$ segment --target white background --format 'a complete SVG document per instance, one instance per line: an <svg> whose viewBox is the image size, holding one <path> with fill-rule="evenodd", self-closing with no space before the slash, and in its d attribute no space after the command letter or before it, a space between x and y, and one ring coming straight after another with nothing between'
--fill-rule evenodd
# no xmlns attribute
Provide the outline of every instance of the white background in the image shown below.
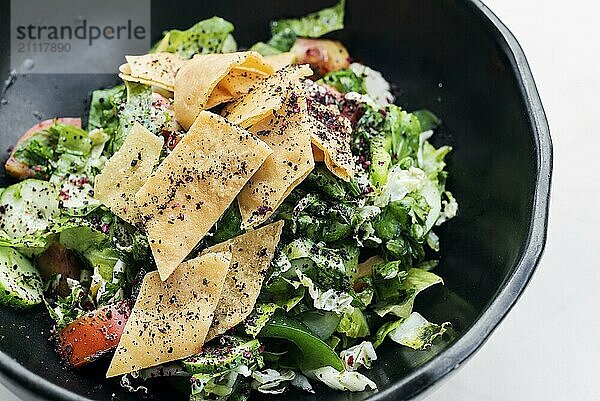
<svg viewBox="0 0 600 401"><path fill-rule="evenodd" d="M594 0L486 0L487 4L516 35L528 56L550 123L555 155L549 236L545 255L530 285L516 306L479 353L474 357L446 383L425 400L430 401L600 401L600 235L600 170L598 158L600 154L600 8ZM19 401L11 395L0 384L0 400Z"/></svg>

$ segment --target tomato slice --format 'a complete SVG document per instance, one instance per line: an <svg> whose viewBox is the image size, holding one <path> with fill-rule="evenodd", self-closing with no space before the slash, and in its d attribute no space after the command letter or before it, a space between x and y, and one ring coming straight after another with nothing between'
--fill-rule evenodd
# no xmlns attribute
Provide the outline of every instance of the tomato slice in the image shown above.
<svg viewBox="0 0 600 401"><path fill-rule="evenodd" d="M118 344L126 323L131 313L131 306L129 301L121 301L115 304L104 306L79 318L58 333L59 355L72 367L78 368L94 361L115 349Z"/></svg>
<svg viewBox="0 0 600 401"><path fill-rule="evenodd" d="M310 64L319 77L331 72L348 68L350 64L350 57L346 48L340 42L323 39L312 39L298 38L290 51L296 56L296 64Z"/></svg>
<svg viewBox="0 0 600 401"><path fill-rule="evenodd" d="M17 146L26 140L32 135L49 127L54 123L54 119L49 119L40 122L32 127L22 135L20 139L18 140L5 165L6 171L15 178L20 179L26 179L35 176L35 172L26 164L19 161L14 158L14 153ZM72 118L66 117L64 118L56 118L56 121L63 124L70 125L81 128L81 118Z"/></svg>
<svg viewBox="0 0 600 401"><path fill-rule="evenodd" d="M80 262L76 257L74 252L66 248L58 242L53 242L49 247L36 258L36 263L41 275L45 282L57 274L61 275L57 291L60 296L65 297L69 295L70 291L67 281L68 278L75 279L79 279L81 271Z"/></svg>

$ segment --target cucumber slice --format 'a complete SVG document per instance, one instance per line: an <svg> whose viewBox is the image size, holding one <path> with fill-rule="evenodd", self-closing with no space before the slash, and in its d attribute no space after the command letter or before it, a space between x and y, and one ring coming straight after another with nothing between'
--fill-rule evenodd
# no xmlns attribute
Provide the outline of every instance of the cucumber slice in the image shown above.
<svg viewBox="0 0 600 401"><path fill-rule="evenodd" d="M186 359L182 361L184 367L189 373L194 374L202 373L207 374L214 374L233 369L241 365L251 365L260 359L260 344L258 340L253 340L247 341L234 337L227 337L233 343L221 346L209 347L204 348L201 353ZM258 364L262 364L261 360Z"/></svg>
<svg viewBox="0 0 600 401"><path fill-rule="evenodd" d="M58 194L53 184L48 182L34 179L29 179L10 186L3 191L0 197L0 229L7 233L12 238L19 238L46 229L50 225L52 220L59 214L59 205Z"/></svg>
<svg viewBox="0 0 600 401"><path fill-rule="evenodd" d="M40 275L36 268L32 265L30 261L14 249L7 247L0 247L0 303L6 305L21 309L30 308L42 302L42 297L43 287Z"/></svg>

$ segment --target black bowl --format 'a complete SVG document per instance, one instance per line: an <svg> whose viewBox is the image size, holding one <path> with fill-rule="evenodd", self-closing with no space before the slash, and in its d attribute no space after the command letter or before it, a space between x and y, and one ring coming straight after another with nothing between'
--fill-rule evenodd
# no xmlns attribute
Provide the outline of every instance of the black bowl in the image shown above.
<svg viewBox="0 0 600 401"><path fill-rule="evenodd" d="M381 70L398 87L398 103L408 109L429 108L442 117L445 124L435 140L455 146L449 160L450 175L448 185L460 203L459 216L440 229L442 249L438 273L444 277L446 285L429 291L419 299L417 310L434 322L451 321L456 332L426 352L409 351L388 343L378 351L380 359L369 374L379 385L379 393L371 395L373 400L400 400L417 396L456 369L478 349L514 304L529 280L541 256L545 243L552 159L551 139L544 112L523 52L507 28L479 1L457 0L412 0L366 1L350 0L347 6L346 30L332 35L344 41L354 58ZM41 307L31 313L0 308L0 368L4 383L25 399L76 400L109 400L114 393L119 400L139 399L123 391L116 381L103 380L103 367L76 372L62 368L47 339L50 322ZM5 95L8 104L0 105L1 149L7 149L39 117L84 115L90 90L117 82L114 75L30 75L19 77ZM172 0L168 2L152 1L152 35L155 40L166 28L184 28L203 18L219 15L236 23L236 36L243 46L268 37L268 21L283 16L295 16L331 4L332 0L308 2L272 0L240 3L235 1L189 2ZM293 399L361 400L370 395L325 392L312 396L290 394ZM5 38L0 45L0 70L5 77L8 72L8 44ZM8 38L8 6L4 1L0 12L2 37ZM6 177L0 176L0 186L7 183Z"/></svg>

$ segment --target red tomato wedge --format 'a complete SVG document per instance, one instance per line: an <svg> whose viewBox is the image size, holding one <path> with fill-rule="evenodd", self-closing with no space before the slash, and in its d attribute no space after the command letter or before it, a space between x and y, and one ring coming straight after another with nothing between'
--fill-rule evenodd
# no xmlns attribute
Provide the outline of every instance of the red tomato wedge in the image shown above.
<svg viewBox="0 0 600 401"><path fill-rule="evenodd" d="M118 344L126 323L131 313L131 304L127 301L122 301L115 304L104 306L79 318L58 333L59 355L72 367L79 368L95 360L115 349Z"/></svg>
<svg viewBox="0 0 600 401"><path fill-rule="evenodd" d="M35 176L35 172L26 164L19 161L14 158L14 153L19 144L20 144L29 138L29 137L38 132L46 129L54 123L54 119L49 119L40 122L32 127L22 135L20 139L18 140L5 165L7 173L16 178L21 180ZM56 118L56 121L63 124L70 125L81 128L81 118L72 118L66 117L64 118Z"/></svg>

